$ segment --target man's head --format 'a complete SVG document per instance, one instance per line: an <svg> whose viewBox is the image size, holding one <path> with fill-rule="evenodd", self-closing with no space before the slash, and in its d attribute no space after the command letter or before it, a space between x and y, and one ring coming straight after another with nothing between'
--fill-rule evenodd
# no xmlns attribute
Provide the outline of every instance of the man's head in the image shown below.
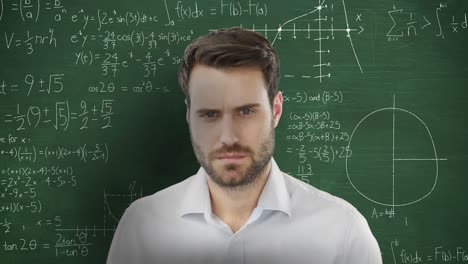
<svg viewBox="0 0 468 264"><path fill-rule="evenodd" d="M252 183L263 173L273 154L274 148L274 129L278 123L282 112L282 95L277 89L279 78L279 60L275 51L263 36L254 32L238 28L234 28L226 30L219 30L197 39L186 48L183 60L179 68L179 82L186 96L187 112L186 117L190 127L190 134L196 157L213 181L221 187L230 188L245 187Z"/></svg>

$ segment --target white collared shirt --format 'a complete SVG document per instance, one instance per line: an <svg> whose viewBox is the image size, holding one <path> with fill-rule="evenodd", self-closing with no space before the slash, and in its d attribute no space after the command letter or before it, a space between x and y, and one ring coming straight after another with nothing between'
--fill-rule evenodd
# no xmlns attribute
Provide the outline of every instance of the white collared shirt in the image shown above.
<svg viewBox="0 0 468 264"><path fill-rule="evenodd" d="M281 172L273 158L271 169L257 205L247 222L235 233L219 218L212 213L206 173L202 167L198 173L183 181L151 195L135 201L125 212L120 221L112 242L107 261L108 264L173 263L198 263L202 264L215 263L244 263L261 264L288 263L295 264L306 263L329 264L381 264L382 260L378 244L371 232L366 220L353 206L341 199L315 188Z"/></svg>

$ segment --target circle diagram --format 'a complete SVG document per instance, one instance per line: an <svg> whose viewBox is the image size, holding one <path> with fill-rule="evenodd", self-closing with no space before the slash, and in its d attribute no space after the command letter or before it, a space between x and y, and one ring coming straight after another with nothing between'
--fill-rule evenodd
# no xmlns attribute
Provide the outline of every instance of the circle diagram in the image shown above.
<svg viewBox="0 0 468 264"><path fill-rule="evenodd" d="M376 110L365 116L356 126L351 134L348 144L348 148L351 152L350 156L346 158L346 173L349 181L354 189L365 198L377 204L388 206L407 206L423 200L433 191L437 183L438 175L438 161L436 149L431 133L424 121L415 114L402 108L397 108L393 106Z"/></svg>

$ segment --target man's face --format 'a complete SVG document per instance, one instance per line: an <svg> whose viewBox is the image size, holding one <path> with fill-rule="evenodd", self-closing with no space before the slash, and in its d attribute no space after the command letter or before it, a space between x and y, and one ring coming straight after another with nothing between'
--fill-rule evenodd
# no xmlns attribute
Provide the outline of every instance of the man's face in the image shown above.
<svg viewBox="0 0 468 264"><path fill-rule="evenodd" d="M218 69L202 65L196 65L191 72L189 83L189 89L191 101L191 105L187 112L187 120L189 124L192 143L197 160L215 183L222 187L230 188L246 186L253 182L264 171L272 156L274 148L274 129L278 123L282 110L282 96L279 91L275 98L273 109L270 105L263 75L260 69L253 67L247 67L231 69Z"/></svg>

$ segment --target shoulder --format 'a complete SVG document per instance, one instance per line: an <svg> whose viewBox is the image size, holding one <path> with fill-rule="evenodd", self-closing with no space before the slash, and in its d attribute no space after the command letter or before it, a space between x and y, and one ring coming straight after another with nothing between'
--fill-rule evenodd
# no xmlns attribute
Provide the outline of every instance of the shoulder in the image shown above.
<svg viewBox="0 0 468 264"><path fill-rule="evenodd" d="M170 186L155 193L138 199L131 203L129 207L126 210L125 214L134 217L152 217L156 215L166 215L169 213L174 211L174 207L179 204L190 183L194 178L194 176L192 176L180 182Z"/></svg>
<svg viewBox="0 0 468 264"><path fill-rule="evenodd" d="M324 191L320 190L313 186L295 178L283 172L286 186L290 195L293 208L298 213L310 214L314 215L318 214L321 215L325 215L329 217L341 217L339 218L334 218L338 221L348 221L350 220L360 222L364 222L367 226L367 222L360 212L352 205L348 202L341 198Z"/></svg>
<svg viewBox="0 0 468 264"><path fill-rule="evenodd" d="M340 249L340 260L336 263L371 263L380 264L382 263L380 251L378 244L370 229L366 219L363 216L353 205L343 199L326 192L318 189L293 177L283 173L286 185L291 196L291 200L293 207L293 214L296 219L307 219L308 226L312 223L320 230L326 230L328 237L340 238L336 244Z"/></svg>

